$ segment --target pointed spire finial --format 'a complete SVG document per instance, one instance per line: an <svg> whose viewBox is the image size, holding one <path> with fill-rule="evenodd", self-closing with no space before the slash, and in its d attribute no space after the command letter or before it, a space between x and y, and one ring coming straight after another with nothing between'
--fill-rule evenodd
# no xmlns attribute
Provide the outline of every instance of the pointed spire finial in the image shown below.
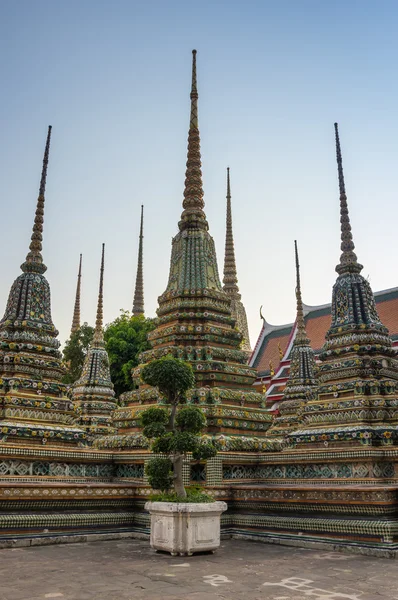
<svg viewBox="0 0 398 600"><path fill-rule="evenodd" d="M297 332L295 340L300 342L309 343L309 340L306 333L305 327L303 306L301 293L300 270L299 259L298 255L297 240L294 241L295 249L296 278L296 289L297 311L297 315L296 319L297 325Z"/></svg>
<svg viewBox="0 0 398 600"><path fill-rule="evenodd" d="M136 280L134 297L133 306L133 315L136 316L144 313L144 296L143 273L143 210L144 206L141 204L141 221L140 226L139 245L138 260Z"/></svg>
<svg viewBox="0 0 398 600"><path fill-rule="evenodd" d="M196 71L196 56L197 50L192 50L192 78L190 98L191 99L190 124L188 138L188 147L185 184L183 206L183 210L179 224L179 229L182 231L188 229L203 229L208 230L208 225L204 211L204 197L201 168L200 137L198 126L198 97Z"/></svg>
<svg viewBox="0 0 398 600"><path fill-rule="evenodd" d="M44 155L39 192L34 222L29 249L25 262L21 266L22 272L33 272L43 274L47 269L43 262L43 259L41 254L42 246L42 237L44 217L44 212L45 192L47 172L50 146L52 126L49 125Z"/></svg>
<svg viewBox="0 0 398 600"><path fill-rule="evenodd" d="M76 291L74 310L71 331L71 335L80 328L80 304L81 282L82 256L82 254L80 254L78 277Z"/></svg>
<svg viewBox="0 0 398 600"><path fill-rule="evenodd" d="M336 270L339 275L350 272L359 273L363 267L357 261L357 257L354 251L355 247L351 230L346 194L342 162L342 158L338 128L338 124L334 122L336 147L336 156L338 168L338 173L340 197L340 212L341 234L341 247L342 253L340 257L340 263L336 266Z"/></svg>
<svg viewBox="0 0 398 600"><path fill-rule="evenodd" d="M103 332L103 287L104 265L104 251L105 245L103 242L102 247L102 253L100 273L100 278L98 299L97 312L95 330L93 339L93 343L99 345L104 343Z"/></svg>
<svg viewBox="0 0 398 600"><path fill-rule="evenodd" d="M225 291L232 290L238 292L239 290L237 283L238 282L237 275L234 246L232 223L231 196L230 181L230 170L228 166L227 171L227 191L226 230L226 235L225 248L223 288Z"/></svg>
<svg viewBox="0 0 398 600"><path fill-rule="evenodd" d="M196 58L197 50L193 49L192 52L192 72L191 91L190 95L191 103L190 124L190 128L198 128L198 110L197 106L198 94L197 86L196 63Z"/></svg>

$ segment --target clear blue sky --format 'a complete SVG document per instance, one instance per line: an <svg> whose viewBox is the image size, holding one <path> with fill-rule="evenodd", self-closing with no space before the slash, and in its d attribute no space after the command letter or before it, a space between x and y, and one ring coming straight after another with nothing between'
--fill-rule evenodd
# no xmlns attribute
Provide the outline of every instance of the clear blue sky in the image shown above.
<svg viewBox="0 0 398 600"><path fill-rule="evenodd" d="M2 92L0 97L1 247L2 257L0 304L4 308L12 281L17 277L28 248L48 123L54 126L47 187L43 252L52 293L53 319L63 342L68 336L72 317L79 253L83 252L82 319L94 324L101 243L106 242L105 322L117 316L120 308L131 309L136 268L140 204L145 204L144 245L145 304L147 316L155 315L158 297L166 287L172 238L177 232L184 183L192 47L198 49L199 116L206 209L222 272L224 248L226 167L230 165L235 242L239 281L254 346L260 328L259 305L269 322L276 324L295 320L294 238L299 244L304 302L315 305L329 302L339 255L339 218L333 123L339 121L350 213L357 253L374 291L398 285L396 258L398 254L398 188L397 43L398 5L395 1L344 0L204 1L67 0L3 0L0 5L0 61Z"/></svg>

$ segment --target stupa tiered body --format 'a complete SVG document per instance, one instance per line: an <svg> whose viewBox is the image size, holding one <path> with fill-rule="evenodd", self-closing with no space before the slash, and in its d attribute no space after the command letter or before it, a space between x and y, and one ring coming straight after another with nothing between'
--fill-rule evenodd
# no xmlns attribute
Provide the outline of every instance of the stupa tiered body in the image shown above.
<svg viewBox="0 0 398 600"><path fill-rule="evenodd" d="M303 305L302 301L299 264L297 246L297 242L295 241L296 274L297 326L297 331L292 347L289 377L284 390L283 400L279 407L279 415L275 418L266 436L277 437L285 440L289 433L296 430L301 424L303 411L306 403L317 398L317 389L318 383L316 378L317 370L314 353L312 349L305 329Z"/></svg>
<svg viewBox="0 0 398 600"><path fill-rule="evenodd" d="M141 386L139 378L143 364L167 354L189 361L193 367L197 386L188 398L189 402L201 404L207 414L209 435L222 435L222 443L226 449L249 450L265 448L268 442L261 437L268 427L272 417L263 407L264 395L254 392L252 386L256 375L255 370L247 365L247 353L242 348L242 335L236 327L236 322L231 313L231 299L223 289L219 276L214 241L209 233L204 207L198 122L198 96L196 78L196 51L193 51L190 125L188 140L188 152L183 207L178 234L173 238L169 278L166 290L159 298L157 326L148 336L152 349L141 354L142 364L134 372L135 379L140 388L135 391L124 394L121 399L126 406L117 409L114 414L114 422L119 431L119 435L99 440L100 447L126 447L142 444L138 420L145 404L161 402L155 389Z"/></svg>
<svg viewBox="0 0 398 600"><path fill-rule="evenodd" d="M322 362L319 373L320 386L318 398L307 403L303 415L303 426L292 436L298 445L341 447L364 445L369 446L389 446L398 442L398 362L388 330L382 323L377 312L375 301L369 282L360 274L363 267L357 261L349 218L337 124L335 124L336 142L340 195L341 231L341 257L336 269L338 277L333 289L332 306L332 321L320 358Z"/></svg>
<svg viewBox="0 0 398 600"><path fill-rule="evenodd" d="M226 232L225 251L224 266L223 289L230 298L231 302L230 308L232 317L235 319L236 326L238 330L242 335L241 349L246 352L249 358L251 351L249 334L246 311L241 299L241 295L239 291L234 244L232 222L231 195L230 180L230 169L227 167L227 201L226 224Z"/></svg>
<svg viewBox="0 0 398 600"><path fill-rule="evenodd" d="M110 374L109 358L105 346L103 334L103 286L104 264L104 245L103 243L97 313L95 330L92 342L86 355L81 376L72 386L72 396L78 416L78 424L87 434L90 441L96 436L114 433L111 414L116 407L115 395Z"/></svg>
<svg viewBox="0 0 398 600"><path fill-rule="evenodd" d="M30 248L25 261L21 266L22 273L12 285L4 315L0 323L0 373L1 377L0 392L1 411L0 422L0 444L19 443L61 445L75 445L85 443L86 433L76 426L73 404L66 394L66 387L61 381L64 371L61 363L60 344L57 338L58 333L52 321L50 299L50 287L44 275L46 270L41 253L46 179L50 145L51 127L49 127L44 156L42 173Z"/></svg>

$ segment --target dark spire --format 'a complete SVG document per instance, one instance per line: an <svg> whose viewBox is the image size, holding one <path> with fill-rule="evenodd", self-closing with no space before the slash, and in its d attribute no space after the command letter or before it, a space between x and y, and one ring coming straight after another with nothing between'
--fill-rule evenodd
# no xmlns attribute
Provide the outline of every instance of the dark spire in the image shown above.
<svg viewBox="0 0 398 600"><path fill-rule="evenodd" d="M340 196L340 212L341 234L341 247L342 253L340 257L340 263L336 266L336 270L339 275L346 273L360 273L363 267L357 261L357 257L354 251L355 247L351 230L344 179L342 160L338 128L338 124L335 123L336 156L337 160Z"/></svg>
<svg viewBox="0 0 398 600"><path fill-rule="evenodd" d="M239 289L237 283L238 282L237 275L234 246L232 223L231 198L230 181L230 171L228 166L227 171L227 193L226 230L225 252L224 265L224 276L223 280L224 286L223 285L224 290L233 290L237 292Z"/></svg>
<svg viewBox="0 0 398 600"><path fill-rule="evenodd" d="M295 343L299 343L309 344L309 340L306 333L305 327L303 306L301 293L300 272L299 258L298 255L297 240L294 241L295 247L295 252L296 274L296 289L297 311L296 324L297 322L297 331L295 339Z"/></svg>
<svg viewBox="0 0 398 600"><path fill-rule="evenodd" d="M81 278L82 258L82 254L80 254L79 268L78 272L78 276L75 301L73 317L71 331L71 335L80 328L80 304L81 282Z"/></svg>
<svg viewBox="0 0 398 600"><path fill-rule="evenodd" d="M105 245L103 242L102 247L102 253L100 273L100 278L98 300L96 322L94 335L93 340L93 345L100 345L104 343L103 332L103 286L104 264L104 251Z"/></svg>
<svg viewBox="0 0 398 600"><path fill-rule="evenodd" d="M144 295L143 272L143 209L143 205L141 205L141 219L139 241L139 245L138 260L136 280L134 297L133 306L133 315L136 316L144 313Z"/></svg>
<svg viewBox="0 0 398 600"><path fill-rule="evenodd" d="M45 190L47 173L52 126L49 126L43 161L43 164L37 205L29 250L25 261L21 266L22 272L33 272L43 274L47 269L43 262L43 259L41 254L42 246L42 238L44 215Z"/></svg>
<svg viewBox="0 0 398 600"><path fill-rule="evenodd" d="M179 224L180 230L196 228L208 230L208 225L204 211L204 198L201 168L200 139L198 124L198 97L196 73L196 50L193 50L192 73L192 80L190 97L191 101L190 122L188 141L188 148L186 168L186 174L183 205L183 210Z"/></svg>

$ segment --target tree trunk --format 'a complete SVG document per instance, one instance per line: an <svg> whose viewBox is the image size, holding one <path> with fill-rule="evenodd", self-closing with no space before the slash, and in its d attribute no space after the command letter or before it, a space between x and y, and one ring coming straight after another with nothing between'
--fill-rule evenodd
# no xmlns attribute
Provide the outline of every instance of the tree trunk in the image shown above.
<svg viewBox="0 0 398 600"><path fill-rule="evenodd" d="M179 454L174 457L173 461L174 467L174 488L177 496L185 498L186 497L186 493L183 481L183 455Z"/></svg>

